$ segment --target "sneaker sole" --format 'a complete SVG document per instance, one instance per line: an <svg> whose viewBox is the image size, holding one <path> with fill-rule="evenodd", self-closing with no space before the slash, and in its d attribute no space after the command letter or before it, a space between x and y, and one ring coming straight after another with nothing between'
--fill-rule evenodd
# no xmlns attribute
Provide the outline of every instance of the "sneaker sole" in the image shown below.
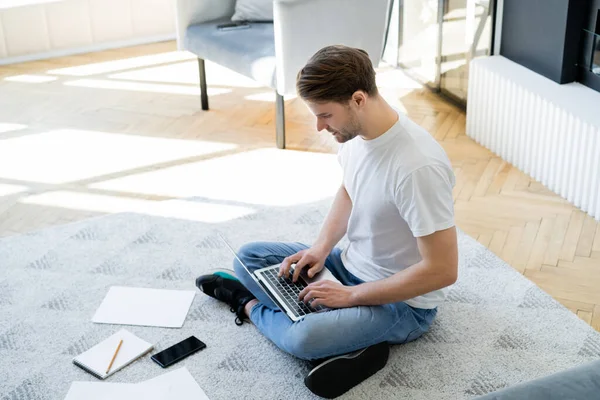
<svg viewBox="0 0 600 400"><path fill-rule="evenodd" d="M385 366L389 357L389 345L385 342L366 348L359 352L335 357L328 360L318 366L309 372L304 381L308 389L315 394L321 397L331 399L341 395L362 382L374 374Z"/></svg>

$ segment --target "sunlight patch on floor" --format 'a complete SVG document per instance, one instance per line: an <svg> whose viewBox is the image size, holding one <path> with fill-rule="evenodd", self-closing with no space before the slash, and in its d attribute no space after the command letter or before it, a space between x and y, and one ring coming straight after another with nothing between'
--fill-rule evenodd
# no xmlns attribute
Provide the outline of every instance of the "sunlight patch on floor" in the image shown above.
<svg viewBox="0 0 600 400"><path fill-rule="evenodd" d="M273 90L273 92L266 92L253 94L245 96L244 99L248 100L255 101L269 102L274 103L276 99L276 94ZM285 100L288 100L287 96Z"/></svg>
<svg viewBox="0 0 600 400"><path fill-rule="evenodd" d="M316 202L334 195L341 183L341 172L336 155L272 149L261 149L211 159L207 160L134 175L90 185L91 188L142 194L175 197L201 197L213 200L232 201L269 206L288 206Z"/></svg>
<svg viewBox="0 0 600 400"><path fill-rule="evenodd" d="M26 74L22 75L17 75L4 78L5 81L13 82L28 83L44 83L54 81L58 79L57 77L40 75L31 75Z"/></svg>
<svg viewBox="0 0 600 400"><path fill-rule="evenodd" d="M80 76L86 76L102 74L130 69L150 66L160 64L195 59L196 57L190 53L181 51L172 51L163 53L134 57L118 60L86 64L75 66L48 70L47 73L55 75Z"/></svg>
<svg viewBox="0 0 600 400"><path fill-rule="evenodd" d="M24 186L20 185L6 184L1 184L0 182L0 197L12 195L24 192L28 190L28 188Z"/></svg>
<svg viewBox="0 0 600 400"><path fill-rule="evenodd" d="M216 142L183 140L140 136L85 130L63 129L2 140L0 148L0 177L15 180L56 184L81 180L171 161L210 154L235 149L238 145Z"/></svg>
<svg viewBox="0 0 600 400"><path fill-rule="evenodd" d="M181 84L187 84L195 86L199 86L198 62L195 60L153 67L134 70L109 75L108 77L112 79L166 83ZM263 86L251 79L215 63L209 61L205 61L207 84L210 86L254 88Z"/></svg>
<svg viewBox="0 0 600 400"><path fill-rule="evenodd" d="M200 88L193 86L173 85L150 83L129 82L121 81L97 79L81 79L77 80L64 82L65 85L89 88L102 89L123 90L141 92L179 94L196 96L200 96ZM208 88L208 95L212 96L229 93L233 90L222 88Z"/></svg>
<svg viewBox="0 0 600 400"><path fill-rule="evenodd" d="M21 201L21 203L28 204L104 213L133 212L143 214L211 223L220 223L252 214L256 211L247 207L177 200L163 201L154 201L143 199L119 197L115 196L67 191L57 191L31 196Z"/></svg>
<svg viewBox="0 0 600 400"><path fill-rule="evenodd" d="M27 128L27 125L20 124L6 123L0 123L0 133L4 133L14 131L25 129Z"/></svg>

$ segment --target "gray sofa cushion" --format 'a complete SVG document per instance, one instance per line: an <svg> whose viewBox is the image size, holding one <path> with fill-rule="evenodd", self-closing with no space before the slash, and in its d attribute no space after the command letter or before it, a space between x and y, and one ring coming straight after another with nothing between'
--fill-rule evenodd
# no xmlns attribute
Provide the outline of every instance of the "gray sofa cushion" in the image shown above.
<svg viewBox="0 0 600 400"><path fill-rule="evenodd" d="M273 21L273 0L236 0L235 11L231 21Z"/></svg>
<svg viewBox="0 0 600 400"><path fill-rule="evenodd" d="M531 400L577 400L600 399L600 360L584 364L573 368L531 381L523 383L495 392L477 398L477 400L520 400L524 399Z"/></svg>
<svg viewBox="0 0 600 400"><path fill-rule="evenodd" d="M216 26L222 23L231 22L228 18L189 26L186 32L185 41L185 48L199 57L216 63L253 79L260 83L273 88L276 88L275 65L275 55L273 23L250 23L250 29L244 29L225 31L218 30Z"/></svg>

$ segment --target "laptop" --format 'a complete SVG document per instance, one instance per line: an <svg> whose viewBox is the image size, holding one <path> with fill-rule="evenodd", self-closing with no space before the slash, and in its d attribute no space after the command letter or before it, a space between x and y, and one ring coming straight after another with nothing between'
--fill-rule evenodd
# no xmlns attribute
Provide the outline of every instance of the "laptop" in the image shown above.
<svg viewBox="0 0 600 400"><path fill-rule="evenodd" d="M252 278L263 290L274 303L293 321L297 321L312 313L326 311L331 309L320 305L315 307L298 300L299 294L308 284L323 280L330 280L336 282L341 283L326 267L312 279L308 277L304 269L295 283L290 279L293 272L293 265L290 271L290 278L278 277L281 263L256 270L252 273L244 263L240 259L235 251L220 233L218 235L239 262Z"/></svg>

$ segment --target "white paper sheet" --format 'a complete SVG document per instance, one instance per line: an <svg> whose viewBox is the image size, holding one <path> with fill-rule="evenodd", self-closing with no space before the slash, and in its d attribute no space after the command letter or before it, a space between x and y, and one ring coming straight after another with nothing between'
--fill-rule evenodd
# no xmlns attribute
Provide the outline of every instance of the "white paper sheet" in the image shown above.
<svg viewBox="0 0 600 400"><path fill-rule="evenodd" d="M155 289L114 286L109 289L106 296L91 320L96 323L100 323L147 326L178 328L182 327L195 295L195 291Z"/></svg>
<svg viewBox="0 0 600 400"><path fill-rule="evenodd" d="M139 385L143 385L148 389L163 393L167 396L165 399L191 400L209 400L209 399L185 366L173 371L140 383Z"/></svg>
<svg viewBox="0 0 600 400"><path fill-rule="evenodd" d="M162 393L152 391L151 388L136 384L120 383L90 382L81 382L77 381L72 383L70 389L64 400L135 400L139 399L152 400L163 400Z"/></svg>
<svg viewBox="0 0 600 400"><path fill-rule="evenodd" d="M193 377L185 367L179 369L163 374L152 379L135 384L123 383L87 382L81 382L77 381L72 383L65 400L136 400L140 399L147 400L210 400Z"/></svg>

